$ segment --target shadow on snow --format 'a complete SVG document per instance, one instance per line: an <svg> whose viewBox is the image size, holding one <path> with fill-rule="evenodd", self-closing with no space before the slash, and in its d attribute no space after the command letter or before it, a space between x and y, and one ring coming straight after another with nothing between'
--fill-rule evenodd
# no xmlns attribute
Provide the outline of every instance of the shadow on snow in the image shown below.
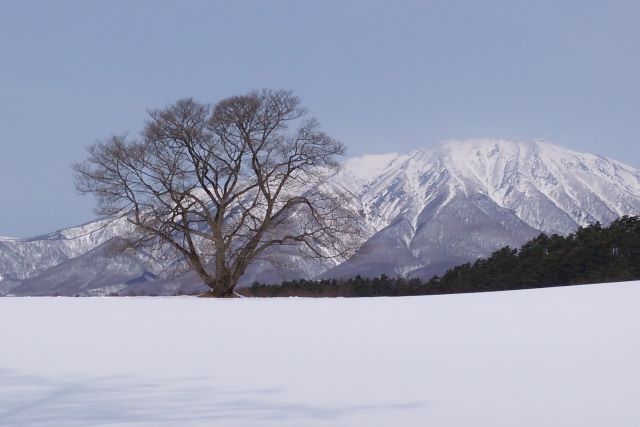
<svg viewBox="0 0 640 427"><path fill-rule="evenodd" d="M43 377L19 374L8 370L0 370L0 426L91 426L124 423L143 423L177 425L193 422L221 420L247 422L258 425L275 421L294 420L320 420L335 421L343 417L370 411L410 410L424 406L418 403L379 405L356 405L326 406L283 402L282 389L251 389L239 390L215 388L197 378L168 379L159 381L139 381L129 377L119 376L61 380L53 380Z"/></svg>

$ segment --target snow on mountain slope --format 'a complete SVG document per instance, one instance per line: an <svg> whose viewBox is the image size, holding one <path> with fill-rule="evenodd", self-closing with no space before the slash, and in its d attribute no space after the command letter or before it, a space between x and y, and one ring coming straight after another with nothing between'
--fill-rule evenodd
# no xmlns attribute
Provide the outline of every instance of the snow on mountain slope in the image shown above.
<svg viewBox="0 0 640 427"><path fill-rule="evenodd" d="M371 182L377 178L390 168L409 157L406 155L401 155L397 153L389 153L387 154L364 155L364 156L347 159L343 164L343 173L348 174L353 178L360 181L365 184Z"/></svg>
<svg viewBox="0 0 640 427"><path fill-rule="evenodd" d="M333 426L542 427L639 427L640 341L640 282L517 291L419 297L333 299L293 298L219 300L200 298L0 298L0 403L0 424L7 427L83 427L88 426L135 427L326 427Z"/></svg>
<svg viewBox="0 0 640 427"><path fill-rule="evenodd" d="M115 237L122 235L131 230L131 226L123 219L112 220L108 219L90 223L80 226L62 230L43 236L27 239L0 239L0 273L6 278L21 280L29 278L65 261L79 256L101 245Z"/></svg>
<svg viewBox="0 0 640 427"><path fill-rule="evenodd" d="M359 227L364 244L352 258L337 265L332 261L311 262L287 250L279 255L283 267L255 266L244 276L244 284L256 280L269 282L298 277L344 277L358 275L374 276L381 274L429 277L459 263L474 260L506 245L517 247L540 232L565 234L574 231L577 227L598 221L608 223L620 216L640 214L640 171L619 162L591 154L581 153L543 142L490 139L447 141L429 149L420 149L407 154L368 155L347 160L342 169L323 185L327 188L347 191L351 196L352 210L359 213ZM90 266L95 258L107 256L105 251L95 249L129 230L126 222L119 220L114 222L100 221L33 239L0 239L0 293L29 294L41 284L45 288L62 286L69 278L62 265L82 256L82 260L73 262L75 271L85 270L71 281L80 285L85 274L85 282L121 287L126 293L127 281L140 275L139 260L130 260L131 271L125 276L101 277L96 283ZM164 278L157 265L148 272ZM67 292L74 295L78 289L75 285Z"/></svg>
<svg viewBox="0 0 640 427"><path fill-rule="evenodd" d="M640 175L638 171L620 163L590 154L578 153L555 145L536 142L477 140L473 141L452 141L441 145L439 156L445 158L449 171L456 177L454 181L458 189L466 192L477 191L487 195L502 207L513 209L519 217L535 228L548 232L568 232L575 224L584 225L599 220L609 221L618 216L637 210L640 206L638 199L640 192ZM563 213L573 222L567 223L561 219ZM555 207L556 215L549 215L548 209ZM562 222L551 221L557 215Z"/></svg>
<svg viewBox="0 0 640 427"><path fill-rule="evenodd" d="M396 156L390 166L379 168L377 176L369 176L357 197L364 204L365 217L370 218L379 230L354 257L324 275L330 277L345 277L360 274L416 275L424 278L441 273L455 264L484 256L505 245L518 246L540 232L565 234L595 221L607 223L622 215L640 214L640 172L626 165L595 155L580 153L550 144L539 142L480 139L468 141L448 141L430 149L417 150L404 157ZM344 176L356 176L364 161L360 160L345 164Z"/></svg>
<svg viewBox="0 0 640 427"><path fill-rule="evenodd" d="M534 228L548 232L569 232L577 225L586 225L597 220L610 220L640 208L640 172L621 163L591 154L580 153L547 143L538 142L480 139L468 141L448 141L430 149L417 150L404 157L396 156L392 166L380 168L377 176L368 175L369 179L361 197L385 218L390 219L403 212L429 204L441 190L449 197L440 204L445 205L457 195L483 194L501 207L515 211L518 217ZM358 168L366 168L366 157L345 163L345 175L359 176ZM549 220L547 207L554 207L561 218L558 223Z"/></svg>

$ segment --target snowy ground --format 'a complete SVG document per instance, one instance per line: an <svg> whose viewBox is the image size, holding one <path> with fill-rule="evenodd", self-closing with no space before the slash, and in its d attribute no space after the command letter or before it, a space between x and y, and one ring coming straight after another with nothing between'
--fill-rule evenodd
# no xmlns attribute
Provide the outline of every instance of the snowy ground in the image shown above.
<svg viewBox="0 0 640 427"><path fill-rule="evenodd" d="M0 426L491 426L640 426L640 282L633 283L451 296L363 299L267 299L219 300L188 298L0 298Z"/></svg>

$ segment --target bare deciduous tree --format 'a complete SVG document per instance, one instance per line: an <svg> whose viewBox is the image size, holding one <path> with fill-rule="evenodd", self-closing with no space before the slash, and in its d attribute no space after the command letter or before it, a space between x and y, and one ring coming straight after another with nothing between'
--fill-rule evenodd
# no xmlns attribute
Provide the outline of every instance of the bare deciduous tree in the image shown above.
<svg viewBox="0 0 640 427"><path fill-rule="evenodd" d="M210 296L231 297L239 279L251 263L279 245L301 245L306 253L319 257L341 256L351 249L342 237L350 231L351 217L338 193L322 191L322 182L337 166L337 157L345 152L342 144L321 131L317 120L306 118L307 111L290 91L261 90L225 99L211 106L186 98L164 109L149 111L150 117L139 140L130 140L124 136L116 136L88 147L88 160L74 165L77 187L81 192L94 194L98 201L97 213L107 216L124 216L138 229L138 234L127 241L132 246L157 244L172 247L210 289Z"/></svg>

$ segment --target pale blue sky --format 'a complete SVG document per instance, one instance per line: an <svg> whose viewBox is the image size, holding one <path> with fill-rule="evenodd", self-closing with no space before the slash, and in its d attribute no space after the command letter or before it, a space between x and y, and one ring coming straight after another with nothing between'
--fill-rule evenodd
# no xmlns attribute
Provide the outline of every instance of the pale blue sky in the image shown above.
<svg viewBox="0 0 640 427"><path fill-rule="evenodd" d="M544 139L579 150L607 155L640 168L640 2L636 1L337 1L57 1L0 0L0 235L29 236L92 220L93 199L76 195L69 164L84 157L83 146L114 133L139 133L147 108L160 107L187 95L209 102L256 88L288 88L296 91L329 133L346 143L350 155L408 150L430 146L443 139L494 136Z"/></svg>

